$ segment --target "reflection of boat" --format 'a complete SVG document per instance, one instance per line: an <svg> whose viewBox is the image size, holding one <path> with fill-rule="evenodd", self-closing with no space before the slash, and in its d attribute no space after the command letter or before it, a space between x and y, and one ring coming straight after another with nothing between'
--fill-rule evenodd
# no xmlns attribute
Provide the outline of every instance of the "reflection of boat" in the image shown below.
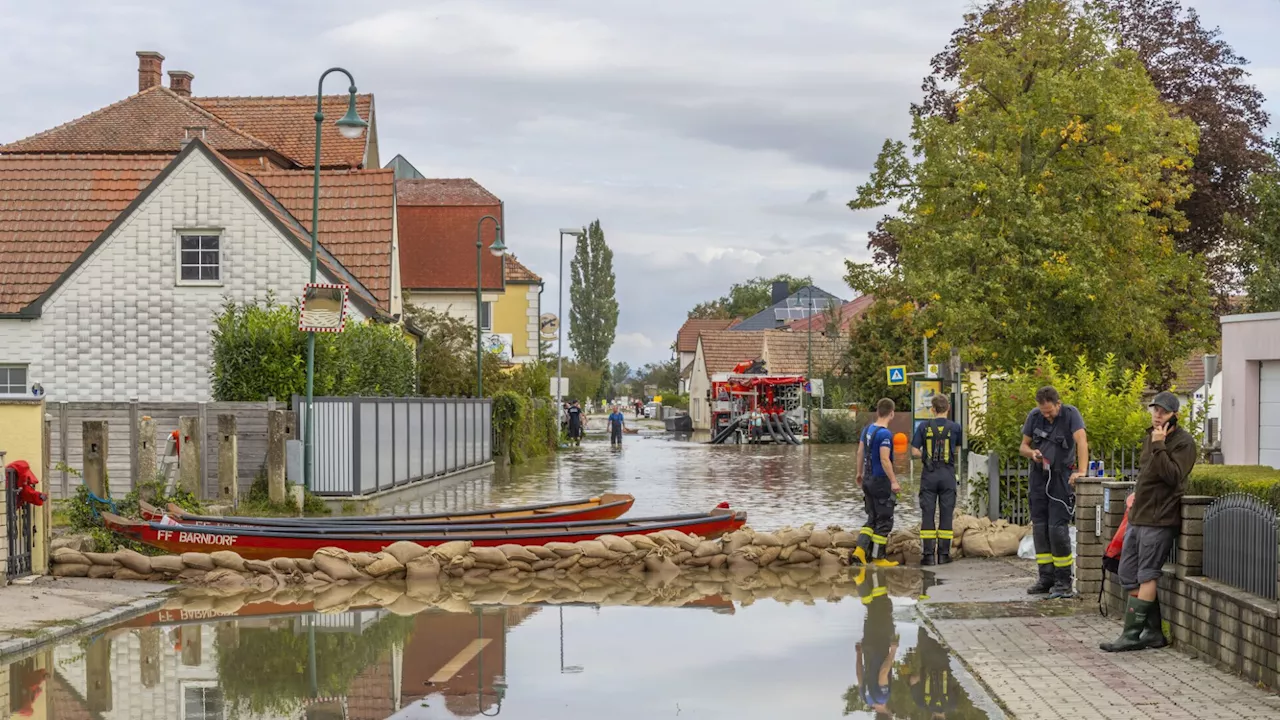
<svg viewBox="0 0 1280 720"><path fill-rule="evenodd" d="M394 541L408 541L428 547L455 540L469 540L480 546L496 546L506 544L541 545L554 541L573 542L592 539L608 534L624 536L650 533L670 529L710 538L738 529L746 524L746 512L719 507L707 513L615 520L512 524L399 525L393 528L383 524L297 528L166 524L131 520L109 513L102 514L106 527L171 553L233 550L247 559L266 559L280 557L309 558L321 547L337 547L354 552L378 552Z"/></svg>
<svg viewBox="0 0 1280 720"><path fill-rule="evenodd" d="M693 432L693 422L691 416L687 414L680 414L664 418L664 423L666 431L671 432Z"/></svg>
<svg viewBox="0 0 1280 720"><path fill-rule="evenodd" d="M189 513L170 502L166 516L185 525L232 525L243 526L314 527L318 525L352 526L384 523L433 525L458 523L477 524L500 523L537 523L616 519L630 510L634 502L634 496L627 494L604 494L597 497L558 502L430 515L283 518L203 516ZM166 513L144 502L139 502L142 519L151 522L164 522Z"/></svg>

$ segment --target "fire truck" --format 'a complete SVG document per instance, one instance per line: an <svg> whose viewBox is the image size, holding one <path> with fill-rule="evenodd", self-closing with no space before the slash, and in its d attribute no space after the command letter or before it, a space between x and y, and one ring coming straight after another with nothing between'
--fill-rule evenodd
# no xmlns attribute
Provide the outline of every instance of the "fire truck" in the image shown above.
<svg viewBox="0 0 1280 720"><path fill-rule="evenodd" d="M739 363L732 372L712 374L710 396L712 444L754 442L749 423L751 414L758 409L763 416L763 427L759 440L763 442L773 442L798 445L807 431L804 414L804 391L807 379L804 375L766 373L761 360Z"/></svg>

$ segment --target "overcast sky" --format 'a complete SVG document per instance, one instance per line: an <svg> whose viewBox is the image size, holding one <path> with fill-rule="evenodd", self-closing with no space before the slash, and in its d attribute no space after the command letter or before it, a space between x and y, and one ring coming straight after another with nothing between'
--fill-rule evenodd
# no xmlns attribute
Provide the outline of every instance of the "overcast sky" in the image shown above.
<svg viewBox="0 0 1280 720"><path fill-rule="evenodd" d="M614 253L621 312L613 358L633 364L664 360L689 307L748 277L782 272L813 276L820 287L846 299L852 294L842 280L844 258L866 258L865 235L883 212L852 212L845 207L887 137L906 138L909 102L916 99L931 56L943 47L971 0L423 0L416 2L72 2L30 3L1 0L0 63L8 70L0 118L0 141L11 141L77 117L136 91L136 49L157 50L166 56L164 68L192 71L195 95L309 95L323 69L336 64L352 70L361 91L375 93L382 162L402 153L429 177L472 177L506 202L508 245L546 280L543 311L556 311L558 229L600 219ZM1277 0L1201 0L1191 3L1245 57L1274 117L1280 113L1280 50L1273 38L1280 16ZM328 92L344 91L333 78Z"/></svg>

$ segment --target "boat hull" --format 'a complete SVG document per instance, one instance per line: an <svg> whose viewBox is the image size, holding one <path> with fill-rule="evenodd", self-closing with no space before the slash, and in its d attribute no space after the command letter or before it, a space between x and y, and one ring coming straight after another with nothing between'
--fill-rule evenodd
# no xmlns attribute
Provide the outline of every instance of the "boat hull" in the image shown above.
<svg viewBox="0 0 1280 720"><path fill-rule="evenodd" d="M189 513L170 503L167 513L145 503L140 503L141 515L144 520L152 522L165 522L165 516L181 524L198 526L225 525L252 527L288 527L347 526L377 524L412 524L433 525L457 523L477 524L488 523L537 523L616 519L628 512L634 504L634 496L626 494L605 494L597 497L561 502L453 513L392 516L317 517L283 517L279 518L203 516Z"/></svg>
<svg viewBox="0 0 1280 720"><path fill-rule="evenodd" d="M506 544L543 545L552 542L574 542L594 539L607 534L623 536L644 534L671 529L712 539L742 527L746 524L746 512L717 509L709 513L611 522L581 522L546 525L528 524L506 525L464 525L404 532L361 528L346 532L306 532L301 529L174 525L129 520L109 513L102 514L108 528L132 537L145 544L173 554L230 550L247 559L269 559L278 557L309 558L320 548L337 547L350 552L379 552L394 542L406 541L429 547L456 540L470 540L474 545L492 547Z"/></svg>

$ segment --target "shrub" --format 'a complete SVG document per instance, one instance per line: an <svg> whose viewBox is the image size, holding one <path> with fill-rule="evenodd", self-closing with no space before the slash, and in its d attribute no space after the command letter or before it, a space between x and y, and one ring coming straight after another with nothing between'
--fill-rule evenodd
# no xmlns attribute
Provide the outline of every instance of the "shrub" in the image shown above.
<svg viewBox="0 0 1280 720"><path fill-rule="evenodd" d="M1231 493L1242 493L1256 498L1280 511L1280 470L1265 466L1225 465L1198 465L1193 470L1188 483L1187 494L1218 497Z"/></svg>
<svg viewBox="0 0 1280 720"><path fill-rule="evenodd" d="M67 525L73 532L88 535L96 552L113 552L121 548L127 548L149 555L164 554L161 550L144 545L130 538L107 529L103 524L99 513L113 510L109 502L100 502L91 498L87 485L82 482L77 485L75 495L69 500L60 502L66 514ZM123 517L139 518L140 498L148 497L151 504L162 509L171 502L190 512L201 513L203 509L200 500L184 489L175 487L171 493L166 491L166 480L163 475L158 475L153 480L140 483L115 505L114 511ZM67 472L78 479L82 477L79 471L63 463L58 463L54 469ZM104 500L110 501L109 478Z"/></svg>
<svg viewBox="0 0 1280 720"><path fill-rule="evenodd" d="M266 472L262 470L256 475L249 491L241 502L238 510L240 514L254 516L297 516L296 507L289 498L293 483L286 482L286 501L282 503L271 503ZM321 498L304 489L303 516L327 515L332 512Z"/></svg>
<svg viewBox="0 0 1280 720"><path fill-rule="evenodd" d="M836 412L827 412L813 414L813 422L814 426L811 438L815 444L856 444L859 440L860 429L856 418L852 413Z"/></svg>
<svg viewBox="0 0 1280 720"><path fill-rule="evenodd" d="M988 376L986 411L977 416L978 428L973 445L978 452L994 451L1006 458L1017 455L1027 414L1035 407L1035 391L1042 386L1051 385L1057 389L1064 403L1076 406L1084 417L1091 451L1130 450L1139 447L1151 419L1143 406L1143 395L1146 384L1146 368L1120 371L1112 354L1101 363L1093 367L1082 357L1077 359L1074 372L1064 372L1052 356L1042 353L1033 366L1012 371L1001 377Z"/></svg>

